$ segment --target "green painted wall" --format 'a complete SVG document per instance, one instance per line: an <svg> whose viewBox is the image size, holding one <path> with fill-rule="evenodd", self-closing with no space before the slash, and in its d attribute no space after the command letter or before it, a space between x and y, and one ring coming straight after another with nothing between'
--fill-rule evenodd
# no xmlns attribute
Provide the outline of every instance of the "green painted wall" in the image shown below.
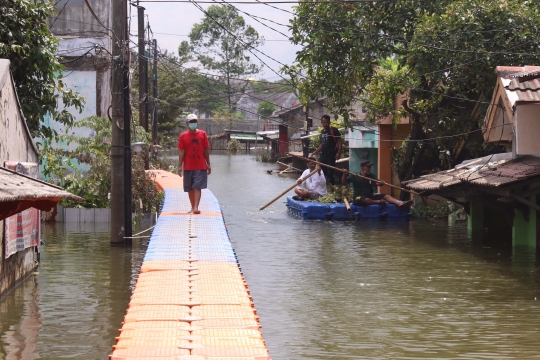
<svg viewBox="0 0 540 360"><path fill-rule="evenodd" d="M484 227L484 205L477 200L473 199L470 202L470 209L467 220L469 222L467 227L469 232L474 232L483 231Z"/></svg>
<svg viewBox="0 0 540 360"><path fill-rule="evenodd" d="M525 220L522 212L516 209L514 217L514 223L512 231L513 246L525 246L536 247L536 209L529 209L529 221ZM536 202L536 196L528 198L533 202Z"/></svg>
<svg viewBox="0 0 540 360"><path fill-rule="evenodd" d="M378 170L378 148L350 148L349 165L349 171L356 173L360 173L360 163L365 160L369 160L370 162L374 164L371 169L371 172L377 176Z"/></svg>

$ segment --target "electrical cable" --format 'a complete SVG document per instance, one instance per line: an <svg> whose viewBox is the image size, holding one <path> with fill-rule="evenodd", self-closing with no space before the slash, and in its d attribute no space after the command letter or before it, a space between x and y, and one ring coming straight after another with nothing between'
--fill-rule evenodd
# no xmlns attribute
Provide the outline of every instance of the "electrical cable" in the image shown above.
<svg viewBox="0 0 540 360"><path fill-rule="evenodd" d="M56 21L61 14L63 12L70 0L66 0L65 4L64 5L53 21L51 25L50 24L49 29L51 29L54 25ZM57 2L58 3L60 0Z"/></svg>

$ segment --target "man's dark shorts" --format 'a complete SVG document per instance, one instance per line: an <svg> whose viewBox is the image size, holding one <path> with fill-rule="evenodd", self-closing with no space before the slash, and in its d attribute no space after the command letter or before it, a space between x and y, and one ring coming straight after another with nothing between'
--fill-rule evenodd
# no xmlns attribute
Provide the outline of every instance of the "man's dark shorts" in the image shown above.
<svg viewBox="0 0 540 360"><path fill-rule="evenodd" d="M381 200L387 195L385 194L374 194L376 195L368 196L361 196L359 200L356 200L356 198L353 202L354 205L366 205L365 202L366 199L377 200Z"/></svg>
<svg viewBox="0 0 540 360"><path fill-rule="evenodd" d="M184 192L188 192L192 189L203 189L207 188L207 182L208 174L207 170L184 170L183 179Z"/></svg>

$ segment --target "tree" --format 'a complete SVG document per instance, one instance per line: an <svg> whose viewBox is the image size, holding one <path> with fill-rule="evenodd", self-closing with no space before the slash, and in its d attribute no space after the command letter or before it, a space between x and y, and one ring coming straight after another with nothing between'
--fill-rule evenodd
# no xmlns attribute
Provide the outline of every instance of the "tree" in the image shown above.
<svg viewBox="0 0 540 360"><path fill-rule="evenodd" d="M255 90L258 94L267 93L278 93L293 92L294 90L291 85L288 79L280 79L274 82L264 81L253 81L253 86Z"/></svg>
<svg viewBox="0 0 540 360"><path fill-rule="evenodd" d="M59 141L75 145L73 150L66 150L53 147L49 141L44 142L40 155L45 161L44 175L52 177L56 181L66 190L83 198L85 202L81 203L71 200L64 200L62 204L69 207L102 208L110 207L109 195L111 184L111 143L103 140L111 138L111 125L109 119L100 117L91 117L75 122L70 130L74 130L80 127L92 129L92 137L83 137L76 135L77 131L72 131L58 136ZM155 212L162 198L150 176L146 174L144 168L145 158L148 154L149 146L142 152L132 152L132 207L136 214ZM143 127L137 125L132 129L136 140L151 144L151 135L145 131ZM150 159L156 168L162 169L173 164L158 157ZM89 169L85 172L81 171L82 163Z"/></svg>
<svg viewBox="0 0 540 360"><path fill-rule="evenodd" d="M54 37L49 29L48 17L54 13L55 8L52 2L41 0L34 1L16 0L5 0L0 3L0 58L5 58L11 60L11 69L22 110L26 118L28 126L33 136L51 137L55 135L51 129L43 124L45 117L49 115L54 119L66 125L71 125L75 118L65 109L71 105L81 112L84 102L80 95L65 87L61 73L64 68L55 52L58 46L58 40ZM60 110L60 99L64 108Z"/></svg>
<svg viewBox="0 0 540 360"><path fill-rule="evenodd" d="M240 89L238 85L243 85L244 81L239 83L233 79L241 79L260 72L262 66L254 63L248 54L254 49L263 44L264 40L253 27L246 24L243 18L234 7L217 5L211 5L206 11L205 16L200 23L194 25L189 35L190 43L183 41L178 48L180 57L191 57L201 63L205 69L219 74L226 89L225 97L230 110L231 108L231 96Z"/></svg>
<svg viewBox="0 0 540 360"><path fill-rule="evenodd" d="M284 68L301 92L302 102L328 94L330 105L338 109L337 113L348 120L350 103L361 99L368 112L368 117L374 122L389 115L396 121L406 115L412 124L409 140L396 155L399 179L405 180L429 170L452 167L458 159L482 155L482 141L480 132L441 140L442 135L453 135L479 129L480 115L485 112L488 104L478 103L479 98L489 102L494 85L493 68L498 65L522 65L535 63L537 50L540 44L537 2L522 0L511 1L501 0L422 0L416 1L398 0L393 2L331 3L303 2L296 9L296 16L292 21L292 42L303 45L296 58L298 64ZM406 95L400 109L394 110L394 99L401 94ZM299 75L301 70L305 72L306 79Z"/></svg>
<svg viewBox="0 0 540 360"><path fill-rule="evenodd" d="M258 105L257 112L260 115L264 117L268 117L272 115L272 113L276 110L276 106L274 104L264 101Z"/></svg>

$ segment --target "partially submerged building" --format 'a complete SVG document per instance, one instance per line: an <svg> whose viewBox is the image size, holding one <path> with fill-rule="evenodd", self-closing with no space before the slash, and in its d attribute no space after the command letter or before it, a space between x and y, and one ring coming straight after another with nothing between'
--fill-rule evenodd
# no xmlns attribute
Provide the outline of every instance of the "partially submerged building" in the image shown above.
<svg viewBox="0 0 540 360"><path fill-rule="evenodd" d="M509 152L467 161L450 170L428 175L406 182L406 186L425 195L436 194L463 205L468 213L468 227L471 232L489 230L511 237L513 244L536 247L540 234L538 218L540 214L540 142L537 137L540 132L540 66L515 67L499 66L495 71L497 78L494 93L484 121L483 133L485 142L506 145Z"/></svg>
<svg viewBox="0 0 540 360"><path fill-rule="evenodd" d="M53 185L38 180L39 175L38 160L39 154L33 142L18 100L16 90L11 76L9 60L0 59L0 226L2 245L0 249L0 295L30 274L36 265L38 244L40 239L40 210L48 211L64 197L79 198Z"/></svg>

